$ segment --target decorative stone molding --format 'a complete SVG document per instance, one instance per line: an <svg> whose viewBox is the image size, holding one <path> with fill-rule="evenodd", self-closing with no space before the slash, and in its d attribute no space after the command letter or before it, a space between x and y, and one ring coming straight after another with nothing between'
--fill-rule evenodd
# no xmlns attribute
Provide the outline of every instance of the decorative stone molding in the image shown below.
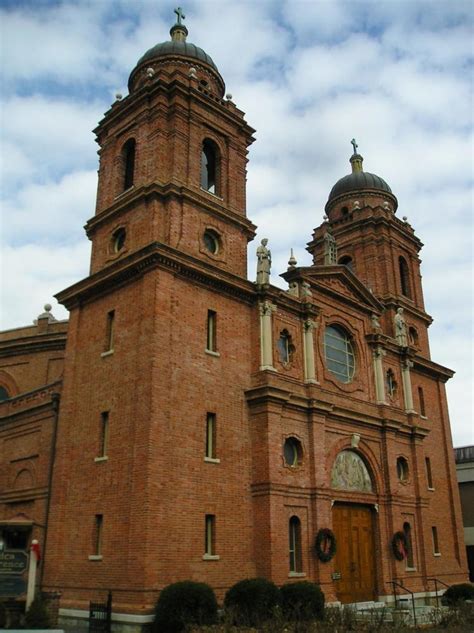
<svg viewBox="0 0 474 633"><path fill-rule="evenodd" d="M385 385L383 367L383 358L386 354L382 347L378 346L373 350L374 374L375 380L376 400L377 404L385 404Z"/></svg>
<svg viewBox="0 0 474 633"><path fill-rule="evenodd" d="M413 399L411 381L410 370L414 365L412 361L407 358L403 359L401 364L402 374L402 380L404 397L405 409L406 413L415 413L413 403Z"/></svg>
<svg viewBox="0 0 474 633"><path fill-rule="evenodd" d="M278 308L267 299L259 304L260 320L260 353L261 359L260 370L269 370L276 371L273 365L273 354L272 331L272 314Z"/></svg>
<svg viewBox="0 0 474 633"><path fill-rule="evenodd" d="M304 322L303 344L304 356L305 383L317 383L315 365L313 331L318 325L312 319L308 318Z"/></svg>

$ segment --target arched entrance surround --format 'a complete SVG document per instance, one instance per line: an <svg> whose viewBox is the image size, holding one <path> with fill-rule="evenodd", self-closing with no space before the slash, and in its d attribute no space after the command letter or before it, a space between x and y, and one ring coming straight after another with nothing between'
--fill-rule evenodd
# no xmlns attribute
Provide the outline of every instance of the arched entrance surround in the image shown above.
<svg viewBox="0 0 474 633"><path fill-rule="evenodd" d="M334 564L334 586L337 597L342 603L349 603L374 600L377 594L377 514L375 510L377 506L377 491L380 483L375 474L377 470L372 464L373 456L368 448L357 441L357 447L346 442L340 444L332 454L332 463L328 464L330 476L330 485L333 492L332 513L333 530L336 536L337 548Z"/></svg>

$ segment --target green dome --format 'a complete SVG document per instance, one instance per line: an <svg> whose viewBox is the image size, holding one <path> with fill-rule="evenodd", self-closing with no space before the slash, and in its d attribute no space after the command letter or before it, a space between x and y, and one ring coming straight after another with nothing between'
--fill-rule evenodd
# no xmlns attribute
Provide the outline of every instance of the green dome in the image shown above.
<svg viewBox="0 0 474 633"><path fill-rule="evenodd" d="M361 172L355 172L345 176L338 180L331 190L329 195L328 202L340 195L354 191L369 190L377 190L392 194L392 191L388 184L382 178L377 175L367 172L359 171Z"/></svg>
<svg viewBox="0 0 474 633"><path fill-rule="evenodd" d="M210 66L218 73L217 67L211 57L202 49L191 43L184 41L175 41L171 40L160 43L149 49L137 62L137 66L141 65L143 62L165 56L181 56L189 58L193 58Z"/></svg>

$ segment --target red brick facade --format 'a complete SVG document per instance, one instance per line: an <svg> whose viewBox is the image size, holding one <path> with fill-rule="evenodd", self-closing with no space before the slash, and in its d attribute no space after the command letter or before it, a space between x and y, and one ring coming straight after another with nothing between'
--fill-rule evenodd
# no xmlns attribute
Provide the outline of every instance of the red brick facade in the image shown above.
<svg viewBox="0 0 474 633"><path fill-rule="evenodd" d="M231 100L223 100L224 82L213 66L201 59L171 54L145 60L130 76L130 95L114 104L96 129L100 158L96 215L85 226L92 243L91 275L57 296L70 311L64 365L62 384L49 515L28 496L2 494L2 517L9 519L17 512L48 529L42 580L45 591L61 591L62 609L87 609L88 601L114 591L114 612L149 615L161 588L172 582L188 578L211 583L220 598L233 583L245 577L265 576L280 584L301 577L321 583L328 600L341 599L335 559L323 564L314 554L314 540L319 528L333 528L333 506L370 508L374 568L369 599L390 594L389 580L397 578L418 594L432 590L429 577L457 583L466 579L464 546L444 383L453 373L430 360L427 329L432 319L424 311L418 253L422 246L409 224L395 217L396 197L376 187L346 192L327 203L328 220L316 229L307 249L314 255L314 266L288 269L284 276L293 291L247 281L246 251L256 227L245 217L246 152L254 133ZM9 442L14 442L20 460L37 451L44 496L55 417L53 401L41 422L33 407L17 420L15 398L4 403L2 480L15 481ZM6 361L0 384L14 385L14 397L59 377L59 355L33 348L29 353L18 350L19 362ZM325 349L326 327L336 325L349 335L356 369L346 383L329 370ZM371 480L371 491L334 485L333 465L344 449L361 458ZM393 556L390 538L406 524L411 525L413 566L409 570ZM214 143L216 193L201 188L201 151L206 140ZM300 519L298 568L290 570L289 521ZM402 307L410 336L406 345L397 344L393 322L398 307ZM215 413L215 452L206 458L206 417ZM339 260L325 262L325 236L329 228L337 243ZM134 140L133 185L123 191L130 138ZM39 340L39 333L26 331L3 335L0 352L7 351L10 338ZM288 437L299 446L298 459L290 466L283 453ZM215 317L215 346L207 350L209 310ZM271 335L270 367L262 369L263 340ZM394 389L376 386L377 370L385 383L390 368ZM213 516L212 544L205 543L205 521ZM432 527L437 527L441 551L433 553ZM33 427L42 430L33 450L28 443ZM278 346L282 332L289 346L288 358ZM402 476L397 470L398 458L404 459L409 471ZM205 240L209 231L218 242L214 253ZM426 458L430 460L433 481L427 482ZM407 401L407 380L412 385L413 405ZM351 256L352 270L338 261ZM53 387L40 392L46 402ZM311 371L310 346L314 357L314 377Z"/></svg>

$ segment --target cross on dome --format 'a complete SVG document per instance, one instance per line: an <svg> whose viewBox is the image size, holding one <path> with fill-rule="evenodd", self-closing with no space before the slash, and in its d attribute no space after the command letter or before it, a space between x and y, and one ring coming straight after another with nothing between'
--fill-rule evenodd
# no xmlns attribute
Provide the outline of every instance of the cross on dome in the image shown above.
<svg viewBox="0 0 474 633"><path fill-rule="evenodd" d="M355 156L358 152L357 153L358 146L355 139L354 138L351 141L352 146L353 144L353 153Z"/></svg>
<svg viewBox="0 0 474 633"><path fill-rule="evenodd" d="M174 9L174 12L177 16L177 24L181 25L182 24L182 20L184 20L186 16L185 15L181 7L178 7Z"/></svg>

